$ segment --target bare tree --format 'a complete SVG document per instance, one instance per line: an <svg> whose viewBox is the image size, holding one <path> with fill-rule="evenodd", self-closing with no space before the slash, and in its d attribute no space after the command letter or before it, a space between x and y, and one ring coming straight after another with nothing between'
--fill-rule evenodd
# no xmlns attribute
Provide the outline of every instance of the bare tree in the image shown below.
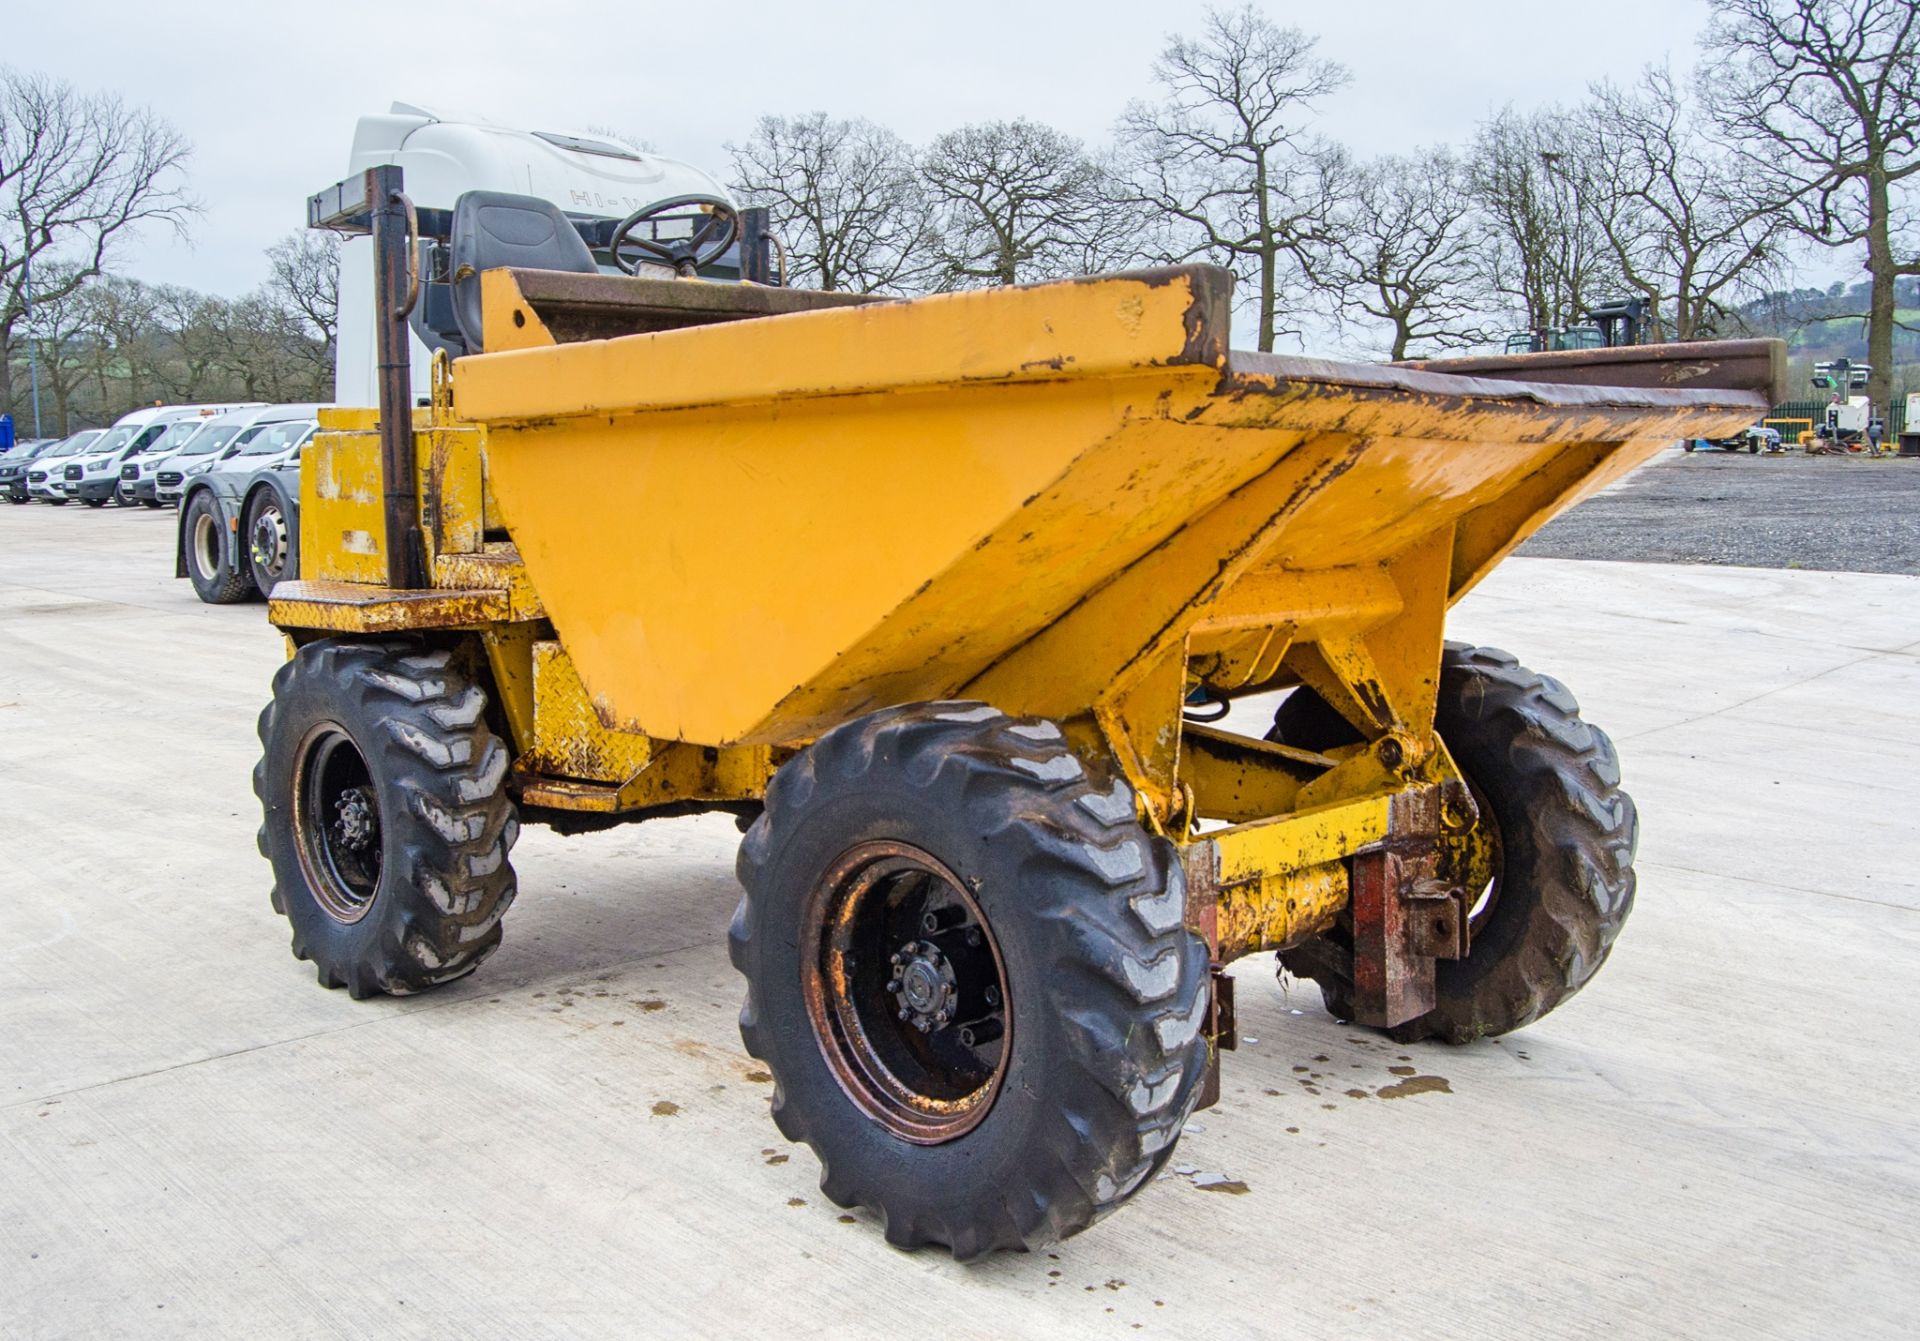
<svg viewBox="0 0 1920 1341"><path fill-rule="evenodd" d="M1920 224L1913 186L1920 171L1920 9L1910 0L1714 0L1714 16L1703 42L1710 57L1714 103L1725 126L1742 141L1756 181L1784 180L1791 190L1790 219L1797 230L1825 247L1863 247L1870 281L1868 320L1869 398L1885 403L1891 388L1897 278L1920 273Z"/></svg>
<svg viewBox="0 0 1920 1341"><path fill-rule="evenodd" d="M153 335L159 323L158 306L149 287L133 279L108 274L78 291L85 297L85 338L90 349L88 372L95 388L95 405L102 422L109 422L139 405L152 403L158 396L154 383L160 342Z"/></svg>
<svg viewBox="0 0 1920 1341"><path fill-rule="evenodd" d="M307 338L311 359L331 373L338 322L338 278L341 236L330 231L306 229L291 233L266 250L270 273L263 289L267 298L295 318L296 325Z"/></svg>
<svg viewBox="0 0 1920 1341"><path fill-rule="evenodd" d="M51 402L53 411L49 426L53 435L63 437L73 430L70 426L76 394L91 370L90 345L87 336L90 317L87 288L66 285L58 263L48 265L47 289L61 296L48 300L35 299L30 329L22 328L26 339L33 341L38 357L39 386ZM36 287L41 283L41 275L35 274Z"/></svg>
<svg viewBox="0 0 1920 1341"><path fill-rule="evenodd" d="M1600 167L1575 118L1557 108L1523 114L1507 107L1480 127L1469 157L1469 178L1482 229L1483 259L1490 288L1516 311L1528 330L1542 332L1578 322L1587 308L1619 288L1620 282L1607 240L1597 225L1594 204L1600 193Z"/></svg>
<svg viewBox="0 0 1920 1341"><path fill-rule="evenodd" d="M946 288L1007 284L1101 270L1132 250L1129 239L1114 234L1111 202L1114 194L1105 169L1089 155L1079 140L1048 127L1021 119L968 126L936 138L921 159L920 169L935 210L933 251L940 268L937 283Z"/></svg>
<svg viewBox="0 0 1920 1341"><path fill-rule="evenodd" d="M1635 88L1625 90L1607 82L1596 86L1580 116L1581 131L1591 149L1581 157L1593 165L1596 189L1588 203L1625 285L1647 302L1650 333L1656 338L1694 339L1713 332L1727 315L1726 297L1756 286L1774 270L1784 222L1777 204L1752 187L1742 166L1700 123L1666 67L1649 67Z"/></svg>
<svg viewBox="0 0 1920 1341"><path fill-rule="evenodd" d="M82 95L64 82L0 67L0 409L14 405L10 368L15 329L27 314L27 280L31 268L35 301L57 302L103 271L115 246L144 225L162 224L181 229L196 207L183 188L182 170L190 148L176 130L144 108L130 107L110 95Z"/></svg>
<svg viewBox="0 0 1920 1341"><path fill-rule="evenodd" d="M1391 360L1484 342L1489 336L1480 323L1486 290L1465 165L1443 148L1405 157L1386 157L1355 168L1351 195L1337 210L1322 242L1307 253L1309 273L1333 302L1332 315L1344 325L1354 324L1356 312L1388 327L1386 355Z"/></svg>
<svg viewBox="0 0 1920 1341"><path fill-rule="evenodd" d="M733 164L733 187L745 203L767 207L792 269L789 281L824 290L897 291L919 287L931 263L931 208L910 148L894 133L869 121L836 119L816 111L796 118L763 116L746 142L726 145Z"/></svg>
<svg viewBox="0 0 1920 1341"><path fill-rule="evenodd" d="M1164 220L1165 229L1154 250L1162 260L1208 259L1232 267L1251 291L1261 351L1270 351L1282 326L1282 310L1304 291L1303 252L1324 237L1346 168L1344 153L1307 133L1313 103L1348 82L1345 68L1314 54L1316 40L1293 27L1279 27L1250 4L1236 11L1209 10L1199 38L1173 37L1152 68L1162 94L1157 103L1134 102L1117 127L1127 165L1128 201Z"/></svg>

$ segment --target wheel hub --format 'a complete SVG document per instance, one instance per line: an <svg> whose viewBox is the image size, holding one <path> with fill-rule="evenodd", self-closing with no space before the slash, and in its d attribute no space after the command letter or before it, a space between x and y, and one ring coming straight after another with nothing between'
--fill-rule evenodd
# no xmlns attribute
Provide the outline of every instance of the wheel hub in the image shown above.
<svg viewBox="0 0 1920 1341"><path fill-rule="evenodd" d="M932 942L910 941L890 959L895 973L887 985L898 1004L898 1017L923 1033L952 1022L956 992L956 979L953 965Z"/></svg>
<svg viewBox="0 0 1920 1341"><path fill-rule="evenodd" d="M365 786L357 786L344 791L336 800L336 815L333 828L336 840L343 848L356 853L363 852L374 844L378 835L378 813L371 789Z"/></svg>

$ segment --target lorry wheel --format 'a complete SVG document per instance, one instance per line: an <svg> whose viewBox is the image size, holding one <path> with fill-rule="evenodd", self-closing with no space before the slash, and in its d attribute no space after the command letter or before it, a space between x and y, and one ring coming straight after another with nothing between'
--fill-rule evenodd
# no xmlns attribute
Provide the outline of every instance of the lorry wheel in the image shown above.
<svg viewBox="0 0 1920 1341"><path fill-rule="evenodd" d="M1525 1027L1573 995L1600 969L1631 909L1636 883L1632 867L1638 820L1632 799L1620 789L1619 758L1605 733L1581 720L1575 698L1555 679L1528 671L1503 651L1449 643L1443 656L1436 729L1468 781L1495 840L1492 879L1471 913L1471 951L1466 959L1437 961L1435 1009L1390 1031L1401 1042L1433 1037L1456 1044ZM1350 961L1351 936L1338 926L1324 938L1336 953L1282 952L1281 970L1315 978L1331 1014L1350 1020L1350 976L1335 966Z"/></svg>
<svg viewBox="0 0 1920 1341"><path fill-rule="evenodd" d="M322 986L347 988L354 998L416 992L469 973L501 943L500 920L515 896L515 878L508 857L520 825L503 785L509 762L506 747L483 723L486 694L446 651L404 641L372 643L325 640L304 646L275 675L273 697L258 721L264 755L254 771L254 788L265 812L258 845L273 869L272 907L291 923L293 954L313 961Z"/></svg>
<svg viewBox="0 0 1920 1341"><path fill-rule="evenodd" d="M254 586L265 596L270 596L279 582L293 577L296 561L296 540L289 526L280 499L269 489L263 488L248 502L244 527L247 544L249 569Z"/></svg>
<svg viewBox="0 0 1920 1341"><path fill-rule="evenodd" d="M182 523L182 538L188 575L197 594L203 602L215 604L237 603L247 598L254 589L250 573L229 560L223 531L224 523L212 495L204 491L194 494Z"/></svg>
<svg viewBox="0 0 1920 1341"><path fill-rule="evenodd" d="M980 703L946 702L888 709L835 728L778 771L738 854L744 894L729 933L731 958L748 982L741 1037L776 1078L772 1114L784 1135L814 1148L828 1199L874 1212L895 1246L945 1245L961 1261L998 1249L1032 1249L1080 1231L1136 1193L1168 1157L1195 1102L1207 1059L1208 950L1184 925L1184 889L1175 848L1139 827L1128 786L1093 782L1051 722L1011 718Z"/></svg>

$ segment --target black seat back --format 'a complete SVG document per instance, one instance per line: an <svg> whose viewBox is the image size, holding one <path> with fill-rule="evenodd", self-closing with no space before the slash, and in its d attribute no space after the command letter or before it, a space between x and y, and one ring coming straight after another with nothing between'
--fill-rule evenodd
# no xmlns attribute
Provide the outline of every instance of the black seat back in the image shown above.
<svg viewBox="0 0 1920 1341"><path fill-rule="evenodd" d="M452 213L449 244L452 318L469 354L482 351L480 274L489 269L509 267L593 274L599 271L589 248L565 215L552 202L536 197L488 191L469 191L458 197Z"/></svg>

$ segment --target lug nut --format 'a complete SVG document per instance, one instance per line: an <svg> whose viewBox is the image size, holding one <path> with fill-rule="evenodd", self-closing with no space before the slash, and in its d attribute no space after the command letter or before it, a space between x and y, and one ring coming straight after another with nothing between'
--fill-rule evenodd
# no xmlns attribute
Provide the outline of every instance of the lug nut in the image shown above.
<svg viewBox="0 0 1920 1341"><path fill-rule="evenodd" d="M929 935L957 926L966 919L964 909L953 906L926 910L921 919L922 930Z"/></svg>
<svg viewBox="0 0 1920 1341"><path fill-rule="evenodd" d="M997 1018L987 1017L962 1024L958 1030L958 1036L961 1043L969 1047L979 1046L997 1039L1003 1034L1003 1025Z"/></svg>
<svg viewBox="0 0 1920 1341"><path fill-rule="evenodd" d="M988 1006L999 1006L1001 998L999 990L996 986L988 986L984 993L984 1000Z"/></svg>

